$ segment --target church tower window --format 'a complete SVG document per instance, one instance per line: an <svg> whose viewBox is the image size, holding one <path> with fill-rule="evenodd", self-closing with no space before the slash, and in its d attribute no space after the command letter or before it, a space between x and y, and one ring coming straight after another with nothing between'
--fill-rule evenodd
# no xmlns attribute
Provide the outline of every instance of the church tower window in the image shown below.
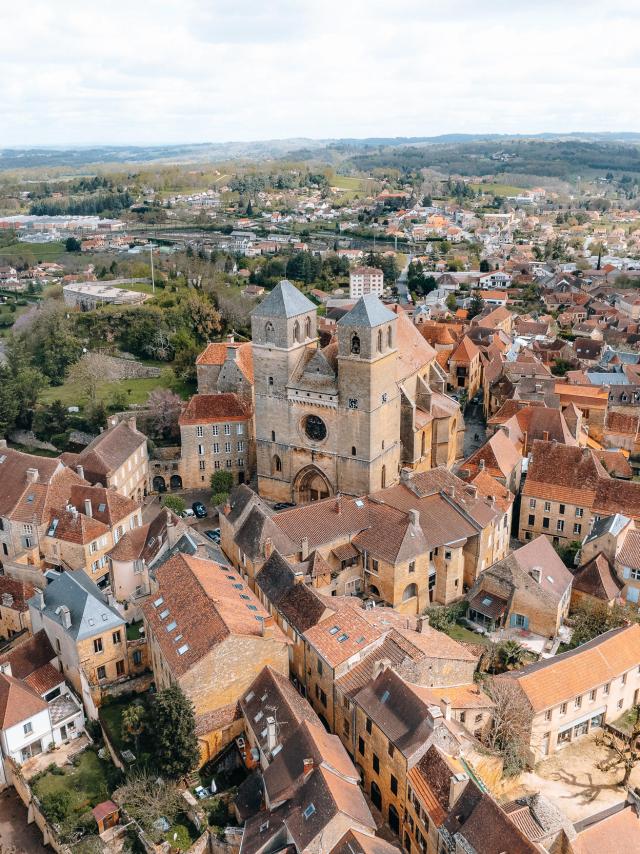
<svg viewBox="0 0 640 854"><path fill-rule="evenodd" d="M307 339L311 338L311 318L307 317L305 321L305 336Z"/></svg>
<svg viewBox="0 0 640 854"><path fill-rule="evenodd" d="M275 339L275 330L273 325L269 320L265 326L265 338L267 343L273 343Z"/></svg>
<svg viewBox="0 0 640 854"><path fill-rule="evenodd" d="M383 345L383 334L382 330L378 331L377 341L378 339L377 348L379 353L383 352L382 351Z"/></svg>
<svg viewBox="0 0 640 854"><path fill-rule="evenodd" d="M298 321L296 321L294 325L293 330L294 339L296 342L300 342L301 338L300 333L300 325Z"/></svg>
<svg viewBox="0 0 640 854"><path fill-rule="evenodd" d="M360 339L358 335L354 334L351 339L351 353L356 355L360 355Z"/></svg>
<svg viewBox="0 0 640 854"><path fill-rule="evenodd" d="M392 347L392 328L390 325L387 329L387 345L390 350Z"/></svg>

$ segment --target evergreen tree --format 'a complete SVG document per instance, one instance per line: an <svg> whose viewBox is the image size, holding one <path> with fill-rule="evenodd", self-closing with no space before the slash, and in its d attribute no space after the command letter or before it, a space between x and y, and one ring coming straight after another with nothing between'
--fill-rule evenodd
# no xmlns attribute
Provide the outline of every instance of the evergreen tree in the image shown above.
<svg viewBox="0 0 640 854"><path fill-rule="evenodd" d="M148 726L150 740L154 745L154 760L156 768L161 775L173 779L178 779L186 775L195 768L199 760L199 750L195 730L195 718L193 705L178 685L174 684L158 693L154 700Z"/></svg>

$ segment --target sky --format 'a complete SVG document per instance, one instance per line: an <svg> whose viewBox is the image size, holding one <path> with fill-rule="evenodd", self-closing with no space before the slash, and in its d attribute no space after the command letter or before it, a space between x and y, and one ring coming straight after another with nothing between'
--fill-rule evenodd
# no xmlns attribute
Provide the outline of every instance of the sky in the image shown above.
<svg viewBox="0 0 640 854"><path fill-rule="evenodd" d="M0 146L193 143L304 137L428 136L443 133L526 133L582 131L640 131L640 0L333 0L114 0L92 5L83 0L0 0L2 47L0 51Z"/></svg>

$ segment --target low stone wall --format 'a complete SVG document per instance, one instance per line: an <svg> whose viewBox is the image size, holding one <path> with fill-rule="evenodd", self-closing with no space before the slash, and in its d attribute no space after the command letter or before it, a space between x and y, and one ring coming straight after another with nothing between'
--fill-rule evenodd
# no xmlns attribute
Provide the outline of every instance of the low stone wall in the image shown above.
<svg viewBox="0 0 640 854"><path fill-rule="evenodd" d="M27 808L27 823L35 823L42 833L44 845L50 845L53 850L59 854L71 854L71 848L60 841L55 831L46 818L41 810L39 802L33 793L27 781L23 776L20 768L9 758L5 758L4 762L7 775L7 782L13 786L21 800Z"/></svg>

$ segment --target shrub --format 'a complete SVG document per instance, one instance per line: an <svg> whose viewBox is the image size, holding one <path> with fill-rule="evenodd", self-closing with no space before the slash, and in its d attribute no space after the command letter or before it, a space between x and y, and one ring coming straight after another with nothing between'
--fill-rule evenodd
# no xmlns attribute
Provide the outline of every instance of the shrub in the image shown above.
<svg viewBox="0 0 640 854"><path fill-rule="evenodd" d="M42 797L41 802L42 811L47 819L53 823L61 823L68 815L71 803L71 796L68 791L62 790L48 793Z"/></svg>

